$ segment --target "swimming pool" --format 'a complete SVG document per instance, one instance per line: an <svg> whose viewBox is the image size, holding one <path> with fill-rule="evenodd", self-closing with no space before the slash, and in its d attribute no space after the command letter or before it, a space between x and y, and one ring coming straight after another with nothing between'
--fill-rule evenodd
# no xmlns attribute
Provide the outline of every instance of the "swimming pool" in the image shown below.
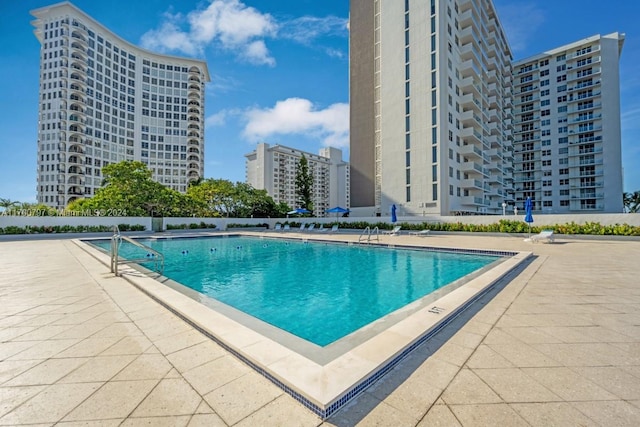
<svg viewBox="0 0 640 427"><path fill-rule="evenodd" d="M400 363L404 358L426 342L498 283L506 283L531 256L531 252L427 246L436 243L448 243L445 235L440 239L412 238L408 236L393 237L371 245L382 251L393 249L431 251L461 254L486 255L500 258L486 266L400 308L325 346L319 346L204 295L165 277L124 266L120 271L122 278L186 321L281 388L295 399L322 418L327 418L353 399ZM313 240L361 249L357 234L280 236L284 243L305 245L304 240ZM262 245L270 245L279 234L251 232L219 233L192 233L189 237L216 236L221 241L242 235L261 238ZM75 242L108 268L110 264L109 255L84 241ZM175 235L164 233L158 237L157 242L184 241L185 234ZM174 255L184 264L192 262L194 253L182 254L183 248L179 247ZM291 262L306 267L311 260L301 253L291 257ZM381 285L391 282L385 273L380 280ZM329 269L330 265L321 260L320 264ZM268 255L248 257L244 257L260 259ZM259 290L268 289L260 285Z"/></svg>
<svg viewBox="0 0 640 427"><path fill-rule="evenodd" d="M235 236L226 238L214 237L179 239L148 239L139 241L165 255L164 276L205 295L319 346L326 346L387 315L497 260L498 256L402 249L374 246L348 246L343 244ZM120 254L126 258L140 258L140 248L129 244L123 244ZM107 250L109 243L97 243Z"/></svg>

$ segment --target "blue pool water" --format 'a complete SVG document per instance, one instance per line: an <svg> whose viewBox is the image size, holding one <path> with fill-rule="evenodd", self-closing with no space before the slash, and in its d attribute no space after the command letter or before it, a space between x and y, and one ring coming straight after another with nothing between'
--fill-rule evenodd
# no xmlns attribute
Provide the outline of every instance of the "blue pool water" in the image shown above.
<svg viewBox="0 0 640 427"><path fill-rule="evenodd" d="M325 346L390 313L454 281L487 265L499 258L495 256L399 249L371 246L351 246L322 242L242 237L209 237L201 238L139 240L165 255L164 276L270 324L320 346ZM139 248L124 242L119 254L126 258L138 258L146 256ZM98 246L108 250L110 242L98 242Z"/></svg>

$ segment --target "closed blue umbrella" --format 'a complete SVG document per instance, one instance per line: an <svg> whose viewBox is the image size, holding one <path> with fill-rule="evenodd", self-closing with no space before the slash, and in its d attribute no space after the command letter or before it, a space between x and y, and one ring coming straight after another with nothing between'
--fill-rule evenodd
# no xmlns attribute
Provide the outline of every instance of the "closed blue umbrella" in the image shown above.
<svg viewBox="0 0 640 427"><path fill-rule="evenodd" d="M396 211L397 209L395 204L394 203L391 207L391 222L393 223L397 222L397 218Z"/></svg>
<svg viewBox="0 0 640 427"><path fill-rule="evenodd" d="M524 221L529 224L529 237L530 239L531 231L531 225L534 221L532 214L533 204L531 198L532 197L527 197L526 201L525 202L525 216Z"/></svg>

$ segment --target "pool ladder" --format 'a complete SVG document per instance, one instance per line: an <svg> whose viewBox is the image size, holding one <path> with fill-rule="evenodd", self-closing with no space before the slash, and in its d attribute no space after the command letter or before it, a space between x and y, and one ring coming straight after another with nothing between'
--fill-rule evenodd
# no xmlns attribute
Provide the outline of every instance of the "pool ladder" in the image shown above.
<svg viewBox="0 0 640 427"><path fill-rule="evenodd" d="M114 233L111 239L110 264L111 272L118 276L118 264L136 263L140 263L153 261L153 271L162 274L164 267L164 258L163 254L126 236L122 236L120 232L119 228L116 224L113 229ZM150 257L135 259L119 259L119 249L123 240L145 250Z"/></svg>
<svg viewBox="0 0 640 427"><path fill-rule="evenodd" d="M372 235L374 239L379 242L379 229L377 226L372 230L368 225L360 235L358 239L358 243L359 242L363 241L366 237L366 242L369 243L372 241Z"/></svg>

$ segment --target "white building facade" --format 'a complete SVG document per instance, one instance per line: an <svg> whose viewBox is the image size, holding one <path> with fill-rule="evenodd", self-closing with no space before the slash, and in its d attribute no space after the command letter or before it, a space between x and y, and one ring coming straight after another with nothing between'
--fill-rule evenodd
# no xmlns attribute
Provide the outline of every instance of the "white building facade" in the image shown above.
<svg viewBox="0 0 640 427"><path fill-rule="evenodd" d="M317 155L281 145L271 146L265 143L259 143L254 151L246 155L246 182L257 189L264 189L273 198L276 203L285 203L292 208L299 207L295 181L297 167L303 155L307 159L309 172L313 178L312 192L314 215L320 217L327 216L326 210L336 206L340 206L348 209L350 205L350 178L349 163L342 160L342 150L330 147L322 148Z"/></svg>
<svg viewBox="0 0 640 427"><path fill-rule="evenodd" d="M37 195L38 202L61 209L74 199L92 196L102 183L101 167L125 160L142 161L148 165L155 180L177 191L185 192L189 182L204 177L204 107L205 83L210 80L207 65L203 61L157 54L137 47L123 40L70 3L64 2L32 11L34 32L41 44Z"/></svg>
<svg viewBox="0 0 640 427"><path fill-rule="evenodd" d="M614 33L590 37L514 63L514 100L515 198L520 205L527 197L531 197L535 211L550 213L579 213L622 212L623 177L622 173L619 77L619 59L624 40L624 34Z"/></svg>
<svg viewBox="0 0 640 427"><path fill-rule="evenodd" d="M514 63L508 43L492 0L352 0L350 11L350 127L351 202L354 212L388 214L390 205L395 204L403 215L502 214L503 209L523 208L526 197L533 197L535 211L552 213L583 212L622 212L622 179L618 62L624 36L617 34L593 37Z"/></svg>
<svg viewBox="0 0 640 427"><path fill-rule="evenodd" d="M503 202L512 200L511 142L511 52L491 0L408 0L404 1L352 0L351 5L351 135L352 203L354 207L374 207L377 212L388 212L390 204L396 204L404 214L499 213Z"/></svg>

